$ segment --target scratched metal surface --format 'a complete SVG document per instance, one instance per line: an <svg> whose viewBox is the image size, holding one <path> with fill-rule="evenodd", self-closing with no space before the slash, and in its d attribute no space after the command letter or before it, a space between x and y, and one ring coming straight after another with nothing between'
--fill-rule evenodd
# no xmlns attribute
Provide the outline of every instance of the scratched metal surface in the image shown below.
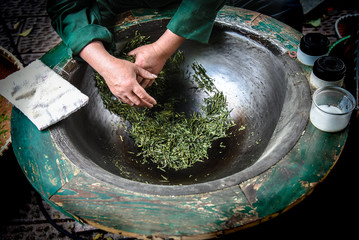
<svg viewBox="0 0 359 240"><path fill-rule="evenodd" d="M132 191L164 195L198 194L238 184L265 171L287 154L300 137L307 123L310 106L310 90L306 78L297 62L289 57L286 51L275 41L271 41L260 33L235 24L232 20L219 18L211 37L209 44L201 44L189 41L181 47L184 53L183 72L191 71L191 63L196 61L204 66L209 76L214 78L216 87L226 95L232 117L237 125L231 129L232 136L214 143L210 150L209 159L183 171L176 171L168 169L164 172L157 168L155 164L142 164L141 159L128 152L138 152L131 139L121 125L121 119L115 116L105 109L93 79L94 72L89 68L70 73L70 80L92 99L88 106L68 118L50 130L54 141L68 158L83 171L104 181ZM179 83L174 86L179 95L192 100L181 104L180 108L186 112L200 111L198 107L204 96L193 92L189 84L183 77L171 80ZM140 24L119 33L118 38L123 39L137 30L145 36L148 32L153 40L164 31L166 23L161 20ZM222 140L227 147L222 150L219 145ZM122 136L125 141L119 141Z"/></svg>

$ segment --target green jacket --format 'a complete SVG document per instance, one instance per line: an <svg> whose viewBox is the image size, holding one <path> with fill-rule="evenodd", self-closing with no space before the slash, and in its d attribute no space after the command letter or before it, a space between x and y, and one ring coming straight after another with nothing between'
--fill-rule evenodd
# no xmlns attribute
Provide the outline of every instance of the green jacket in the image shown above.
<svg viewBox="0 0 359 240"><path fill-rule="evenodd" d="M101 40L107 48L112 45L112 33L103 25L120 13L135 8L159 8L175 2L181 2L175 14L167 26L172 32L185 38L198 41L203 43L207 43L210 36L216 14L224 4L225 0L185 0L181 1L177 0L85 0L49 0L47 6L47 10L52 22L53 26L73 55L77 55L87 44L94 40Z"/></svg>

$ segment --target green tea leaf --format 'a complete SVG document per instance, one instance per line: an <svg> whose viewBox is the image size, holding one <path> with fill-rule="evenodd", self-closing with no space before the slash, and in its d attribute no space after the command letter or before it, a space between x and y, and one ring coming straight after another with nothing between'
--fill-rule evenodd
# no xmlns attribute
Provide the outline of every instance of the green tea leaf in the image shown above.
<svg viewBox="0 0 359 240"><path fill-rule="evenodd" d="M30 28L26 30L21 33L19 33L19 36L24 37L28 36L31 32L33 28Z"/></svg>
<svg viewBox="0 0 359 240"><path fill-rule="evenodd" d="M174 97L168 92L171 88L169 78L174 74L180 74L181 65L184 59L182 51L178 51L175 55L170 58L166 63L155 82L148 90L149 94L160 100L157 105L152 108L140 109L121 103L117 98L113 97L104 80L98 73L95 78L97 86L100 92L103 102L108 110L118 115L129 123L130 127L124 126L129 135L134 141L140 152L136 155L142 157L143 162L151 161L157 165L159 169L165 171L166 168L180 170L192 167L195 163L205 161L208 157L208 149L212 147L213 141L222 138L228 137L227 131L235 125L230 116L230 111L228 110L226 97L214 85L214 80L209 77L204 67L200 64L195 62L192 65L193 73L186 78L196 86L191 91L200 91L206 94L201 107L202 112L192 112L189 117L183 112L178 112L176 106L186 100L179 97ZM144 44L149 43L149 38L141 36L137 31L134 38L127 43L122 52L118 57L132 61L127 54L127 52ZM220 147L224 148L226 146L221 142Z"/></svg>

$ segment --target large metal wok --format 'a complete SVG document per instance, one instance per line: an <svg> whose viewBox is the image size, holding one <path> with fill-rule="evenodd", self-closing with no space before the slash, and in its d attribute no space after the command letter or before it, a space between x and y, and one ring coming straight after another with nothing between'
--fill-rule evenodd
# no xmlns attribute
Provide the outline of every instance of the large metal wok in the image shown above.
<svg viewBox="0 0 359 240"><path fill-rule="evenodd" d="M224 23L216 22L209 44L202 44L188 40L181 48L184 52L185 60L183 71L189 70L192 62L196 61L204 66L210 77L214 78L216 87L225 93L236 124L232 129L232 136L222 140L227 147L223 149L219 147L219 142L214 142L209 154L209 159L190 168L180 171L168 170L164 172L151 163L145 164L133 152L137 151L132 140L125 131L121 123L122 119L108 111L104 106L98 90L95 85L93 69L85 64L75 63L68 75L71 82L90 97L90 102L85 108L74 114L50 130L55 142L68 159L83 171L100 180L135 192L165 195L179 195L212 191L240 183L265 171L282 158L291 150L301 135L307 123L310 104L310 92L306 77L302 74L298 63L289 57L276 42L257 35L253 32L239 26L233 27ZM131 36L136 29L143 35L151 36L154 41L165 29L166 21L160 20L133 26L116 34L119 48L127 40L124 36ZM169 80L178 82L175 86L179 94L187 95L188 101L182 103L181 108L188 112L195 111L203 96L192 93L183 77Z"/></svg>

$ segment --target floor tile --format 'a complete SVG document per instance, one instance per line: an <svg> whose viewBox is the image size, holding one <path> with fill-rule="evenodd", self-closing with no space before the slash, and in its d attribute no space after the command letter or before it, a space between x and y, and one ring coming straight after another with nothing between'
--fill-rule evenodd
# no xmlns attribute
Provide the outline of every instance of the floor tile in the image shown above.
<svg viewBox="0 0 359 240"><path fill-rule="evenodd" d="M21 16L45 16L47 15L46 8L46 0L1 0L0 3L0 13L2 13L3 17L6 18L15 18Z"/></svg>
<svg viewBox="0 0 359 240"><path fill-rule="evenodd" d="M38 59L46 53L44 52L42 53L28 53L20 54L21 60L24 65L25 66L26 66L37 59Z"/></svg>
<svg viewBox="0 0 359 240"><path fill-rule="evenodd" d="M18 45L18 49L20 53L44 53L48 51L60 42L61 42L61 38L58 35L54 30L48 17L28 17L22 29L23 32L29 29L32 29L28 36L24 37L19 37Z"/></svg>

